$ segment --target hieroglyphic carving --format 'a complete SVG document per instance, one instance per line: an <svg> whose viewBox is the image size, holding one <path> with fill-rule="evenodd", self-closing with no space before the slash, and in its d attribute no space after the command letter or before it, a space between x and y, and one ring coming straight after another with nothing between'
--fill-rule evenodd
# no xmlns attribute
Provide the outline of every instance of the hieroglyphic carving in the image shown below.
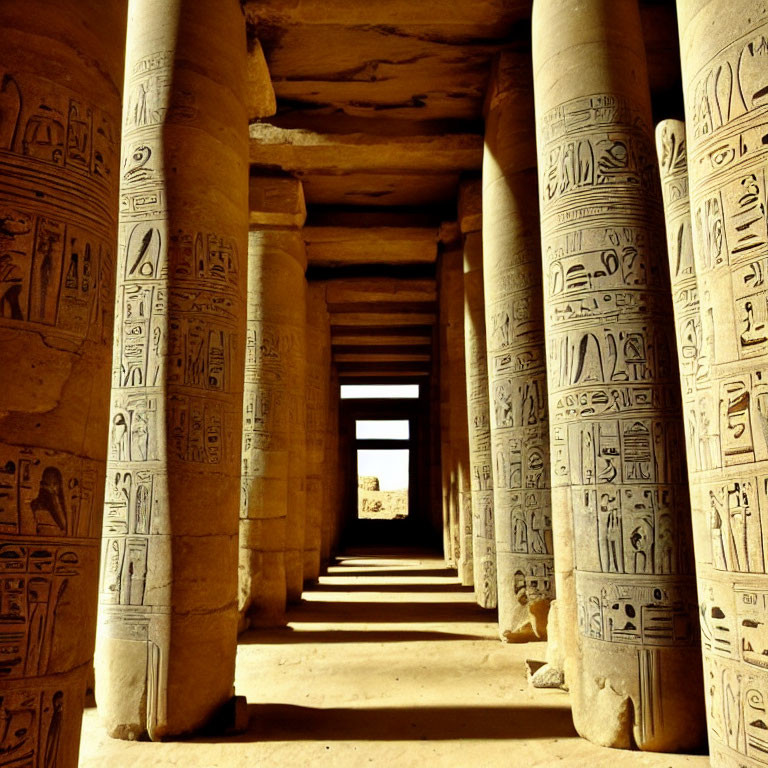
<svg viewBox="0 0 768 768"><path fill-rule="evenodd" d="M331 356L330 321L327 309L324 284L309 284L307 291L306 366L306 387L305 392L306 414L306 517L304 540L304 579L312 581L316 580L320 574L323 504L327 481L324 470L328 423Z"/></svg>
<svg viewBox="0 0 768 768"><path fill-rule="evenodd" d="M306 429L307 403L305 397L306 337L306 256L300 229L251 230L249 238L248 317L247 328L243 432L239 599L240 627L283 623L286 599L294 600L300 597L304 579L304 519L306 499Z"/></svg>
<svg viewBox="0 0 768 768"><path fill-rule="evenodd" d="M573 534L573 569L578 628L566 676L574 696L574 722L582 735L602 743L662 751L696 746L703 726L695 703L685 700L669 681L681 676L696 680L696 593L692 570L688 495L681 463L684 447L666 270L657 166L652 137L642 39L636 3L593 0L569 23L575 39L584 33L582 23L596 36L590 53L578 46L581 56L594 56L589 82L613 90L592 92L565 62L562 76L537 60L537 112L541 220L551 433L553 506L570 511ZM595 722L593 711L603 689L614 691L615 723ZM621 725L621 708L631 699L633 723ZM548 55L555 55L550 44L542 44Z"/></svg>
<svg viewBox="0 0 768 768"><path fill-rule="evenodd" d="M549 423L547 406L541 264L538 232L532 80L527 56L502 55L496 68L486 124L486 147L483 170L483 231L487 345L498 584L499 627L502 638L511 640L546 636L547 615L554 592L552 519L550 493Z"/></svg>
<svg viewBox="0 0 768 768"><path fill-rule="evenodd" d="M471 487L474 580L476 598L481 607L494 608L497 603L497 589L493 503L493 478L485 327L482 254L482 232L476 231L465 234L464 261L464 312L467 406Z"/></svg>
<svg viewBox="0 0 768 768"><path fill-rule="evenodd" d="M33 0L21 7L0 7L0 681L0 766L76 766L86 677L92 661L105 454L114 291L114 260L117 230L119 124L126 3L111 2L99 8L64 1L55 8ZM62 16L73 27L66 37L59 35ZM98 39L86 31L91 23L102 30Z"/></svg>
<svg viewBox="0 0 768 768"><path fill-rule="evenodd" d="M688 339L688 355L683 373L695 541L711 762L718 768L753 768L768 765L768 749L765 695L768 684L766 616L768 508L768 435L766 431L768 337L765 323L768 305L764 277L768 256L765 172L768 125L768 43L768 13L762 3L744 2L735 10L723 2L681 2L679 6L686 116L691 236L683 262L691 273L684 285L692 299L685 303L681 287L678 320L679 346Z"/></svg>
<svg viewBox="0 0 768 768"><path fill-rule="evenodd" d="M187 69L184 50L194 40L176 32L179 13L208 18L204 8L184 8L179 1L165 10L168 37L143 34L156 24L154 5L137 1L126 66L116 316L100 594L100 703L111 734L132 739L147 731L152 738L197 727L221 698L226 679L207 690L196 682L194 691L168 679L170 647L179 631L192 631L187 605L191 602L209 617L185 642L195 664L195 642L205 644L235 620L233 607L220 608L230 597L205 593L224 583L199 579L198 560L207 541L213 547L236 531L240 446L246 205L247 184L242 155L242 138L233 133L223 138L211 122L217 110L241 126L236 82L225 103L203 110L198 101L209 86L201 73ZM227 30L236 32L240 24L231 7L216 19ZM135 688L112 689L125 675L119 668L129 668ZM219 571L235 570L234 548L231 561L216 562ZM172 618L173 611L184 611L184 627ZM209 54L229 71L220 50ZM220 646L224 668L231 651ZM191 686L196 674L184 670ZM192 582L194 595L183 590Z"/></svg>
<svg viewBox="0 0 768 768"><path fill-rule="evenodd" d="M473 532L471 480L467 415L467 382L465 372L463 252L459 243L450 244L441 255L440 302L443 309L441 320L444 341L445 361L442 365L443 376L447 381L447 415L449 425L448 480L448 511L451 541L453 546L452 561L458 570L459 579L464 586L472 586L474 578L473 553Z"/></svg>

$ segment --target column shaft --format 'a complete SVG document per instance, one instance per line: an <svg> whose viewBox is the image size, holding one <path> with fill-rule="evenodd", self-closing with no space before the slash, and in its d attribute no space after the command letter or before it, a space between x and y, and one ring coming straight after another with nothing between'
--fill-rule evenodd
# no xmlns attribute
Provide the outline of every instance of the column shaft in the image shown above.
<svg viewBox="0 0 768 768"><path fill-rule="evenodd" d="M130 0L124 106L123 161L111 421L104 518L96 697L109 734L130 739L148 733L153 740L195 730L232 696L237 630L237 534L245 298L248 136L244 100L246 46L244 17L236 0Z"/></svg>
<svg viewBox="0 0 768 768"><path fill-rule="evenodd" d="M491 452L483 277L482 231L467 232L464 241L464 317L467 403L472 519L473 577L478 604L486 608L495 608L497 603L497 587L493 500L492 463Z"/></svg>
<svg viewBox="0 0 768 768"><path fill-rule="evenodd" d="M701 713L690 697L699 684L696 587L691 572L688 494L680 460L684 447L672 334L673 322L667 275L659 183L654 154L645 54L637 0L578 0L564 13L560 0L538 0L533 15L533 52L540 184L539 192L545 284L553 507L572 518L573 587L557 597L566 636L566 681L571 689L574 721L580 734L599 744L662 751L693 749L701 739Z"/></svg>
<svg viewBox="0 0 768 768"><path fill-rule="evenodd" d="M487 105L485 148L483 162L483 249L491 436L494 471L494 505L498 590L499 628L502 640L513 641L546 637L548 607L554 594L552 521L549 469L549 439L543 313L532 84L529 57L505 53L496 64Z"/></svg>
<svg viewBox="0 0 768 768"><path fill-rule="evenodd" d="M305 279L306 257L301 231L294 229L262 229L249 232L248 334L247 339L243 448L243 493L240 531L240 569L241 609L251 626L267 626L283 623L286 600L290 594L288 578L290 572L293 595L300 594L303 581L303 527L298 538L296 499L304 483L304 432L296 427L305 407L304 394L306 319Z"/></svg>
<svg viewBox="0 0 768 768"><path fill-rule="evenodd" d="M307 496L306 507L306 522L304 536L304 580L315 581L320 573L324 498L327 493L326 487L325 465L329 410L331 352L330 343L330 320L327 308L324 283L310 283L307 290L306 417L306 432L307 448L306 479Z"/></svg>
<svg viewBox="0 0 768 768"><path fill-rule="evenodd" d="M680 328L690 356L682 355L683 381L691 390L687 418L695 545L711 763L717 768L753 768L766 765L766 699L768 684L766 621L768 617L768 559L765 542L768 531L768 439L766 424L768 341L766 322L768 303L764 275L768 253L766 163L768 159L766 136L768 69L768 7L754 0L732 3L710 0L678 1L686 121L691 223L695 270L690 268L687 251L682 251L681 265L696 275L686 279L698 287L699 310ZM676 296L684 310L682 281Z"/></svg>
<svg viewBox="0 0 768 768"><path fill-rule="evenodd" d="M95 635L99 550L105 472L117 230L121 98L127 3L123 0L46 2L0 3L0 393L0 764L77 767L85 688L91 670Z"/></svg>
<svg viewBox="0 0 768 768"><path fill-rule="evenodd" d="M464 351L463 272L463 253L460 247L449 246L442 255L442 275L440 300L447 312L446 339L447 362L442 365L442 373L448 377L451 472L451 483L450 514L452 527L456 529L455 557L461 583L466 586L473 585L472 542L472 518L467 415L467 400Z"/></svg>

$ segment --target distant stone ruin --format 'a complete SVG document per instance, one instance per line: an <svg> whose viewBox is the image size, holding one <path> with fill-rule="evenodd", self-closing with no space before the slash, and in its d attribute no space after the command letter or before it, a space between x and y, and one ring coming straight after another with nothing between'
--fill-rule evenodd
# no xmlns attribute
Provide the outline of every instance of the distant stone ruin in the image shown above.
<svg viewBox="0 0 768 768"><path fill-rule="evenodd" d="M358 476L358 518L363 519L405 519L408 514L408 489L402 489L387 491L380 490L379 478L372 476Z"/></svg>

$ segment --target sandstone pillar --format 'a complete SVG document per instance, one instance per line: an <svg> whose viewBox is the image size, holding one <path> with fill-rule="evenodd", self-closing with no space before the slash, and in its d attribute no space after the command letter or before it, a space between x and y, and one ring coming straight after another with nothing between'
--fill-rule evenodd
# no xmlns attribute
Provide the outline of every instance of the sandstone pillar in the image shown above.
<svg viewBox="0 0 768 768"><path fill-rule="evenodd" d="M765 272L768 243L766 228L766 132L768 80L768 7L754 0L731 3L701 0L678 3L686 118L691 222L700 325L687 324L699 336L688 341L694 363L687 371L694 403L687 409L696 560L711 763L718 768L753 768L766 765L766 734L768 579L765 541L768 510L768 458L766 364L768 357Z"/></svg>
<svg viewBox="0 0 768 768"><path fill-rule="evenodd" d="M300 599L304 577L305 437L306 270L306 255L300 227L306 216L301 183L292 179L251 179L251 200L255 200L257 188L265 190L260 199L272 202L272 210L279 207L274 201L283 201L283 211L268 219L252 211L251 216L255 223L249 234L249 277L243 448L243 495L241 512L240 611L252 626L268 626L283 623L286 600Z"/></svg>
<svg viewBox="0 0 768 768"><path fill-rule="evenodd" d="M300 595L303 578L303 533L300 547L294 513L304 485L301 443L305 434L295 426L304 406L303 391L305 330L302 324L306 311L296 303L304 298L306 257L300 229L307 215L301 183L293 178L254 177L250 178L250 218L247 328L240 528L239 605L241 630L251 626L276 626L284 624L290 562L292 597ZM293 511L290 540L287 525L291 507Z"/></svg>
<svg viewBox="0 0 768 768"><path fill-rule="evenodd" d="M328 432L327 430L325 474L326 479L324 499L323 560L324 565L328 563L333 555L338 551L340 530L343 512L341 496L341 475L339 437L339 421L340 389L338 373L332 362L330 372L329 405Z"/></svg>
<svg viewBox="0 0 768 768"><path fill-rule="evenodd" d="M327 308L324 283L309 283L307 291L306 362L306 514L304 538L304 581L315 581L320 574L322 531L324 508L328 479L325 473L326 446L330 405L330 375L331 359L330 336L330 319Z"/></svg>
<svg viewBox="0 0 768 768"><path fill-rule="evenodd" d="M692 749L701 741L701 720L695 697L699 682L695 584L691 572L688 494L680 460L683 449L678 383L672 350L672 310L668 287L658 177L654 158L644 46L636 0L577 0L563 13L560 1L540 0L533 10L533 52L540 184L539 192L545 285L553 496L557 514L570 514L573 531L573 586L557 597L566 636L566 681L571 688L574 722L581 735L600 744L658 751Z"/></svg>
<svg viewBox="0 0 768 768"><path fill-rule="evenodd" d="M441 282L440 301L445 313L446 361L441 364L441 372L447 379L449 406L448 410L450 441L450 487L449 514L454 542L454 556L461 583L466 586L473 585L472 542L472 521L466 381L465 374L463 294L463 251L458 245L448 245L441 258Z"/></svg>
<svg viewBox="0 0 768 768"><path fill-rule="evenodd" d="M494 501L500 635L504 641L517 641L546 637L548 607L554 594L552 517L549 484L549 443L540 252L532 82L529 59L523 55L504 54L496 63L487 102L485 146L483 162L483 231L485 302L492 453L494 468Z"/></svg>
<svg viewBox="0 0 768 768"><path fill-rule="evenodd" d="M77 767L84 696L93 656L99 552L105 470L117 228L120 120L127 1L123 0L42 2L0 4L0 379L0 765Z"/></svg>
<svg viewBox="0 0 768 768"><path fill-rule="evenodd" d="M244 93L246 45L244 19L237 0L130 0L124 107L123 160L111 414L103 536L96 699L109 733L117 737L158 739L198 729L233 693L237 621L237 533L245 298L248 148Z"/></svg>
<svg viewBox="0 0 768 768"><path fill-rule="evenodd" d="M439 351L441 455L441 461L443 528L443 542L445 562L450 568L457 568L459 559L460 547L458 512L458 506L455 501L456 482L451 445L451 393L449 367L450 363L448 348L450 309L449 289L451 282L445 260L441 258L439 265L438 279L439 301Z"/></svg>
<svg viewBox="0 0 768 768"><path fill-rule="evenodd" d="M462 187L459 200L460 225L464 236L464 315L467 407L472 519L473 576L477 603L486 608L495 608L497 603L497 588L490 430L483 278L482 221L480 184L467 181Z"/></svg>

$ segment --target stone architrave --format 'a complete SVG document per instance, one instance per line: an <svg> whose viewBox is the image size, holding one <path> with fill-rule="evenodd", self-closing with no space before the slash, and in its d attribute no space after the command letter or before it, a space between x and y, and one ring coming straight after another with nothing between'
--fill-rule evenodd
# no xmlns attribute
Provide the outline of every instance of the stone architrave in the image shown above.
<svg viewBox="0 0 768 768"><path fill-rule="evenodd" d="M243 496L241 512L240 606L242 627L246 616L251 626L273 626L284 622L285 602L300 599L304 580L304 535L306 459L305 417L306 323L306 253L301 231L297 228L251 229L249 236L248 320L243 445Z"/></svg>
<svg viewBox="0 0 768 768"><path fill-rule="evenodd" d="M330 319L326 305L325 285L321 283L309 283L307 289L306 366L306 511L304 538L304 581L314 581L320 576L322 531L327 478L325 474L325 466L329 408L331 354L330 339Z"/></svg>
<svg viewBox="0 0 768 768"><path fill-rule="evenodd" d="M248 139L244 95L246 46L244 18L237 0L130 0L123 119L123 155L111 413L103 534L97 659L97 695L100 713L110 736L133 739L146 734L155 741L202 727L233 694L237 623L237 548L242 410L248 174Z"/></svg>
<svg viewBox="0 0 768 768"><path fill-rule="evenodd" d="M441 374L446 376L449 392L450 467L451 477L450 516L454 539L454 556L460 581L465 586L473 586L473 551L471 489L470 480L466 378L465 371L463 249L457 245L448 245L442 255L441 303L445 303L447 324L445 329L446 341L447 364L441 365Z"/></svg>
<svg viewBox="0 0 768 768"><path fill-rule="evenodd" d="M554 594L552 518L550 498L548 417L536 165L535 134L530 58L526 55L506 53L496 61L486 106L486 128L483 167L483 252L492 457L494 476L494 504L500 637L507 642L546 637L549 606Z"/></svg>
<svg viewBox="0 0 768 768"><path fill-rule="evenodd" d="M96 619L99 551L105 471L117 229L121 104L127 1L65 0L57 4L31 0L23 3L0 3L0 368L0 765L77 767L85 689L92 666Z"/></svg>
<svg viewBox="0 0 768 768"><path fill-rule="evenodd" d="M564 14L560 0L538 0L533 11L533 55L539 166L539 191L544 282L553 510L571 519L573 573L558 581L558 605L566 648L565 674L571 693L574 724L581 735L598 744L655 751L695 749L702 739L696 593L690 547L688 492L681 458L684 449L678 380L674 357L673 321L643 39L637 0L576 0Z"/></svg>
<svg viewBox="0 0 768 768"><path fill-rule="evenodd" d="M485 608L495 608L497 604L497 588L490 430L484 303L482 233L479 229L464 233L464 314L467 408L471 494L473 559L475 595L479 605Z"/></svg>
<svg viewBox="0 0 768 768"><path fill-rule="evenodd" d="M696 562L711 762L717 768L755 768L768 764L766 701L768 697L768 487L768 352L766 270L768 255L768 232L766 228L768 146L765 138L768 119L768 6L755 0L732 3L710 0L678 1L686 121L689 193L693 249L700 318L692 366L687 372L695 390L687 416Z"/></svg>

